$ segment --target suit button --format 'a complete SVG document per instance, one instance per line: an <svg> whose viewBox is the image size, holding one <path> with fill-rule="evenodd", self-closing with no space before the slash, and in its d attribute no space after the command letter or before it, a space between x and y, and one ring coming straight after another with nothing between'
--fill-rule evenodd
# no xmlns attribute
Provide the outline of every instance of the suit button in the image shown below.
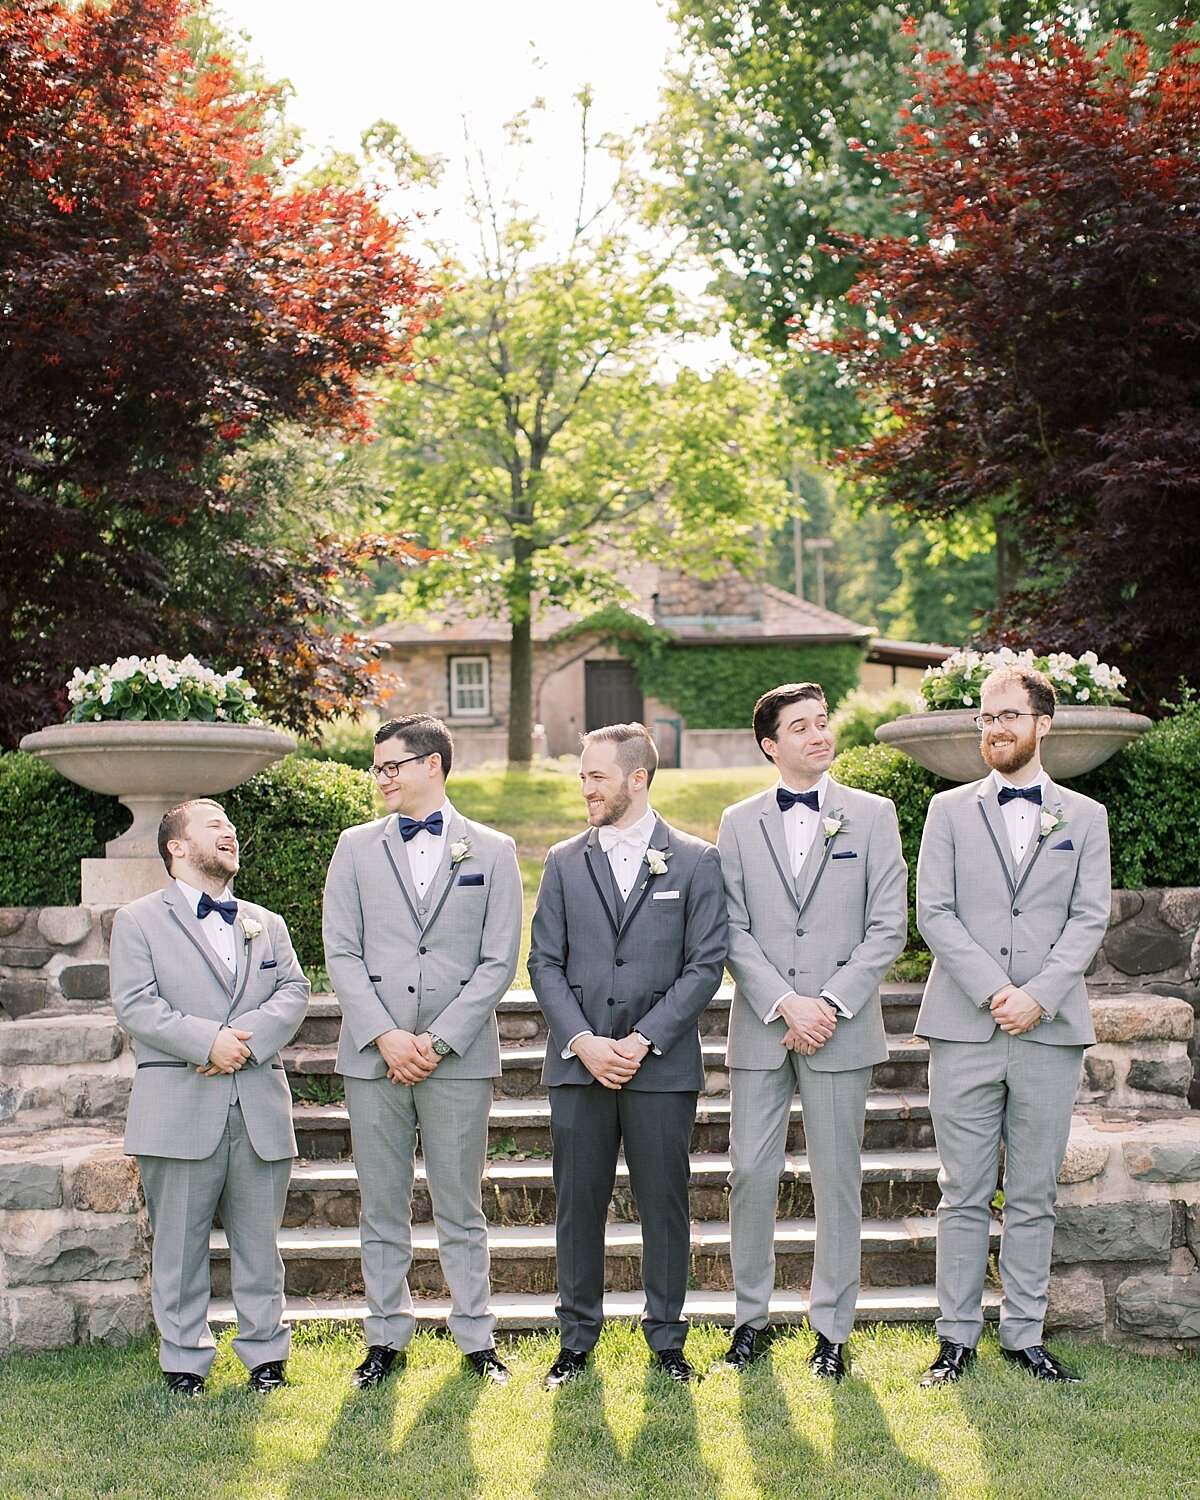
<svg viewBox="0 0 1200 1500"><path fill-rule="evenodd" d="M805 935L805 929L798 927L796 930L796 936L801 937Z"/></svg>
<svg viewBox="0 0 1200 1500"><path fill-rule="evenodd" d="M624 960L618 957L615 961L615 965L619 967L624 965Z"/></svg>
<svg viewBox="0 0 1200 1500"><path fill-rule="evenodd" d="M1001 956L1007 956L1009 951L1007 947L1002 947L1000 950Z"/></svg>
<svg viewBox="0 0 1200 1500"><path fill-rule="evenodd" d="M427 952L427 948L423 946L419 948L419 954L424 956Z"/></svg>
<svg viewBox="0 0 1200 1500"><path fill-rule="evenodd" d="M615 1005L615 999L611 997L607 999L607 1003L610 1007Z"/></svg>
<svg viewBox="0 0 1200 1500"><path fill-rule="evenodd" d="M795 972L794 968L789 968L787 972L789 977L795 977Z"/></svg>
<svg viewBox="0 0 1200 1500"><path fill-rule="evenodd" d="M1014 907L1012 914L1014 917L1018 917L1020 914L1020 910Z"/></svg>
<svg viewBox="0 0 1200 1500"><path fill-rule="evenodd" d="M410 985L406 988L408 988L408 993L412 994L415 993L415 986Z"/></svg>

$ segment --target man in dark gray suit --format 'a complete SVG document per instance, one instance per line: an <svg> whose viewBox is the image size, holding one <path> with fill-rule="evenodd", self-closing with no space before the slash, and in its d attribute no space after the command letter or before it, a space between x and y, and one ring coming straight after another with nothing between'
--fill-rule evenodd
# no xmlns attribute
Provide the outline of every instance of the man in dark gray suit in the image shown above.
<svg viewBox="0 0 1200 1500"><path fill-rule="evenodd" d="M111 940L111 985L116 1019L135 1038L137 1062L124 1145L138 1161L153 1230L152 1305L160 1336L160 1364L172 1393L199 1396L216 1352L208 1325L210 1233L217 1208L230 1247L232 1290L239 1326L233 1349L250 1371L250 1388L265 1393L282 1386L291 1337L284 1321L284 1270L277 1244L296 1149L289 1088L278 1054L301 1026L310 993L282 918L265 908L233 899L228 886L240 869L237 833L218 803L200 799L171 808L161 821L157 844L173 883L116 911Z"/></svg>
<svg viewBox="0 0 1200 1500"><path fill-rule="evenodd" d="M999 1266L1002 1289L1000 1336L1002 1353L1041 1381L1070 1382L1078 1379L1042 1345L1055 1220L1056 1178L1065 1154L1084 1050L1095 1038L1084 975L1106 931L1111 895L1107 814L1102 804L1053 784L1041 765L1040 744L1051 731L1056 700L1052 683L1038 670L1013 666L994 671L982 686L981 752L991 771L984 779L937 795L930 804L918 859L917 921L935 957L915 1028L930 1044L930 1103L941 1166L937 1231L938 1355L920 1382L930 1387L958 1379L971 1361L983 1326L982 1301L1001 1145L1005 1144L1004 1207Z"/></svg>
<svg viewBox="0 0 1200 1500"><path fill-rule="evenodd" d="M451 1308L447 1326L471 1367L483 1378L504 1385L510 1374L494 1350L487 1231L481 1196L493 1078L501 1069L495 1010L515 974L521 931L522 887L512 838L462 816L447 799L446 780L452 765L452 740L444 722L418 713L383 724L375 736L373 769L390 815L342 833L326 877L323 926L327 967L344 1016L336 1066L344 1079L361 1194L362 1269L367 1296L366 1357L351 1379L359 1389L378 1385L402 1362L416 1323L408 1276L412 1259L411 1204L418 1130Z"/></svg>
<svg viewBox="0 0 1200 1500"><path fill-rule="evenodd" d="M529 975L550 1031L543 1076L551 1106L561 1349L544 1382L552 1388L580 1374L603 1325L606 1216L622 1144L642 1230L643 1330L664 1374L681 1384L695 1376L683 1353L686 1325L682 1312L690 1264L690 1143L704 1070L697 1020L720 983L726 947L726 907L716 849L670 827L649 808L648 795L659 757L646 728L634 722L597 729L584 736L580 774L590 828L548 853L533 920Z"/></svg>

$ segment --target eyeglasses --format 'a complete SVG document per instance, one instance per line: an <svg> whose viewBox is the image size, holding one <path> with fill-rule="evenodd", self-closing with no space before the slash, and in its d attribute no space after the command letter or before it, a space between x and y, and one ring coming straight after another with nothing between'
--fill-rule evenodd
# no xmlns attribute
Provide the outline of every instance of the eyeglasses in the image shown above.
<svg viewBox="0 0 1200 1500"><path fill-rule="evenodd" d="M998 723L1008 726L1014 725L1020 717L1041 717L1036 712L1008 710L1004 710L997 714L982 713L975 716L973 721L977 728L982 729L989 728Z"/></svg>
<svg viewBox="0 0 1200 1500"><path fill-rule="evenodd" d="M384 763L371 765L368 769L377 781L392 780L403 766L413 762L425 760L430 752L424 754L411 756L399 761L389 761Z"/></svg>

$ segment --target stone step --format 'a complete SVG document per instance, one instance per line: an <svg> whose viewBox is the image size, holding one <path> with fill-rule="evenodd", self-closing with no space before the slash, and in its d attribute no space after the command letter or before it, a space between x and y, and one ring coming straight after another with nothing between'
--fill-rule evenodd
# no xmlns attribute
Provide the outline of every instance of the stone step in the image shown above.
<svg viewBox="0 0 1200 1500"><path fill-rule="evenodd" d="M934 1151L864 1151L862 1197L864 1216L894 1220L931 1211L938 1205L938 1162ZM353 1162L325 1163L300 1161L293 1169L285 1218L286 1227L315 1226L354 1228L359 1222L358 1176ZM489 1222L498 1225L534 1225L554 1222L555 1201L550 1160L489 1161L483 1182L483 1207ZM727 1217L727 1181L731 1165L727 1154L694 1154L689 1189L691 1218L696 1221L718 1221ZM803 1153L787 1155L777 1203L777 1217L804 1218L814 1215L809 1163ZM610 1218L618 1222L636 1222L637 1215L624 1158L619 1159ZM413 1222L431 1222L432 1212L423 1165L418 1161L413 1196Z"/></svg>
<svg viewBox="0 0 1200 1500"><path fill-rule="evenodd" d="M859 1325L932 1323L938 1312L935 1288L929 1284L863 1289L858 1296L856 1318ZM497 1294L490 1300L500 1334L539 1333L556 1328L554 1295ZM287 1321L294 1323L358 1324L368 1313L362 1298L291 1299L286 1311ZM686 1295L684 1313L692 1322L732 1327L734 1320L733 1293L692 1290ZM803 1292L776 1290L771 1301L772 1324L795 1325L807 1317L807 1297ZM632 1322L641 1316L645 1300L640 1292L613 1293L604 1296L605 1317ZM444 1328L449 1310L448 1299L418 1297L414 1301L418 1326ZM228 1299L214 1299L209 1308L209 1323L218 1331L235 1326L234 1308ZM988 1288L984 1297L984 1315L990 1322L998 1318L999 1293Z"/></svg>
<svg viewBox="0 0 1200 1500"><path fill-rule="evenodd" d="M927 1093L876 1092L868 1096L864 1140L865 1149L920 1149L934 1146ZM546 1098L494 1100L489 1123L490 1151L542 1155L550 1153L550 1105ZM315 1160L334 1160L349 1157L352 1151L348 1112L344 1104L314 1105L298 1104L292 1113L302 1157ZM691 1148L697 1152L728 1152L730 1100L725 1096L700 1098ZM805 1145L802 1114L798 1097L793 1101L786 1149L803 1152Z"/></svg>
<svg viewBox="0 0 1200 1500"><path fill-rule="evenodd" d="M497 1007L497 1018L502 1042L546 1041L546 1023L531 989L513 989ZM322 992L311 995L306 1017L294 1041L299 1047L318 1047L336 1044L340 1033L341 1013L335 994ZM922 984L894 983L881 986L881 997L885 1026L890 1033L911 1034L923 991ZM725 1035L733 991L732 984L722 985L700 1018L701 1033L707 1035Z"/></svg>
<svg viewBox="0 0 1200 1500"><path fill-rule="evenodd" d="M888 1041L889 1058L872 1071L872 1088L907 1093L923 1091L928 1087L928 1044L919 1039L892 1035ZM525 1099L544 1096L540 1078L545 1055L545 1043L538 1042L501 1047L502 1073L496 1084L496 1093L502 1098ZM285 1048L281 1055L294 1094L302 1098L312 1079L332 1080L336 1067L336 1046L330 1045ZM730 1082L724 1061L726 1043L723 1037L702 1038L706 1096L727 1096Z"/></svg>
<svg viewBox="0 0 1200 1500"><path fill-rule="evenodd" d="M302 1297L363 1294L358 1230L302 1227L282 1230L279 1241L286 1270L288 1294ZM863 1225L861 1274L863 1286L888 1287L932 1280L935 1267L935 1219L931 1216L900 1219L867 1219ZM492 1286L495 1293L550 1294L556 1287L554 1228L549 1226L496 1226L488 1232ZM717 1221L692 1225L690 1286L707 1291L731 1291L730 1224ZM807 1287L811 1280L816 1229L813 1219L777 1220L774 1235L778 1281L789 1287ZM606 1290L635 1291L641 1283L641 1231L639 1223L611 1223L605 1228ZM416 1295L448 1296L433 1225L414 1225L410 1287ZM228 1244L222 1231L214 1230L211 1240L213 1294L222 1297L230 1295ZM999 1227L995 1225L992 1236L998 1249Z"/></svg>

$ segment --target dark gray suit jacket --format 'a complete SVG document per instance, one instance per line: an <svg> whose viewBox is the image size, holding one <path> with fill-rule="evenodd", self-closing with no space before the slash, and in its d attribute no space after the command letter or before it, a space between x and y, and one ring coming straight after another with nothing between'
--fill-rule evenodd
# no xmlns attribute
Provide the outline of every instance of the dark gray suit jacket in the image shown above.
<svg viewBox="0 0 1200 1500"><path fill-rule="evenodd" d="M634 886L622 917L617 917L608 860L594 828L553 847L547 857L533 919L529 967L532 984L551 1031L542 1080L548 1086L592 1083L592 1075L576 1057L562 1058L561 1052L580 1031L618 1039L638 1030L661 1052L648 1054L627 1089L647 1091L692 1091L703 1086L703 1067L697 1020L720 984L726 952L727 911L717 851L711 844L672 829L659 817L649 845L663 853L667 873L653 876L646 865L644 881Z"/></svg>

